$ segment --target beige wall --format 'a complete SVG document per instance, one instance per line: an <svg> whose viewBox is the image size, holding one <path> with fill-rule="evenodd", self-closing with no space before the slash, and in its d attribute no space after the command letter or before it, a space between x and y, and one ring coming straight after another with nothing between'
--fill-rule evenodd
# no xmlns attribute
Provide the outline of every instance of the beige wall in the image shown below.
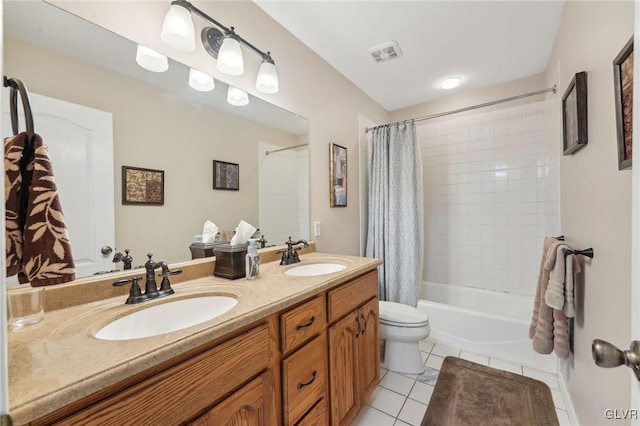
<svg viewBox="0 0 640 426"><path fill-rule="evenodd" d="M632 375L628 368L606 369L598 368L591 358L591 342L596 338L607 340L622 348L628 348L630 340L631 248L630 230L631 224L631 171L618 171L612 62L633 33L633 2L578 2L568 1L566 5L546 73L547 83L557 83L562 96L574 74L585 70L587 74L588 120L588 146L571 156L563 156L561 163L561 218L562 230L571 244L578 248L594 247L595 258L584 265L583 278L577 288L578 307L574 331L573 353L568 361L562 363L562 372L581 424L605 424L604 409L630 408L629 392ZM557 117L561 120L561 95L556 100ZM561 123L557 127L555 139L562 144Z"/></svg>
<svg viewBox="0 0 640 426"><path fill-rule="evenodd" d="M299 143L298 137L255 122L202 105L196 105L134 79L30 45L9 37L5 37L4 70L6 74L18 76L27 83L29 91L113 113L114 166L115 194L99 194L115 198L116 250L131 249L136 265L144 263L146 253L153 252L154 258L172 262L183 261L192 258L188 247L196 234L200 234L205 220L213 220L222 230L233 230L241 218L258 226L258 164L257 147L259 141L282 146L290 146ZM161 206L142 206L122 205L121 198L121 165L165 170L165 204ZM212 186L212 159L240 164L240 191L213 191Z"/></svg>
<svg viewBox="0 0 640 426"><path fill-rule="evenodd" d="M206 70L218 79L239 87L250 93L309 119L310 193L311 222L322 221L322 236L314 237L319 251L352 254L359 254L358 117L359 113L380 124L387 121L387 112L296 38L274 21L252 2L244 1L220 2L193 2L196 6L226 26L234 26L239 34L259 48L271 51L276 62L280 83L280 93L268 96L255 90L255 80L260 58L245 50L245 75L233 78L218 72L213 59L209 57L199 43L195 52L185 53L171 49L161 41L159 35L169 2L73 2L55 1L61 7L130 39L148 46L193 67ZM348 208L329 208L329 145L330 141L348 148ZM197 35L204 22L196 16L195 21Z"/></svg>

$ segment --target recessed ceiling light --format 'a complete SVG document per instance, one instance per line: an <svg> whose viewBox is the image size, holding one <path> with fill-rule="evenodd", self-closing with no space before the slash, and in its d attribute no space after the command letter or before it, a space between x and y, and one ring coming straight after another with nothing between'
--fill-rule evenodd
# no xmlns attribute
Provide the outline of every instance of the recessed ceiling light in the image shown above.
<svg viewBox="0 0 640 426"><path fill-rule="evenodd" d="M439 82L439 87L443 89L452 89L456 87L461 83L462 79L459 77L451 77L443 80Z"/></svg>

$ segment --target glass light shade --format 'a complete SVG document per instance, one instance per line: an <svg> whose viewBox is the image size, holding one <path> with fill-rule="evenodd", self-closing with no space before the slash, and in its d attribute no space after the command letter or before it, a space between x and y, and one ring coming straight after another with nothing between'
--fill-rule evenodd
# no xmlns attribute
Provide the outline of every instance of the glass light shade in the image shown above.
<svg viewBox="0 0 640 426"><path fill-rule="evenodd" d="M279 92L278 78L274 63L263 61L259 69L256 82L256 88L261 92L270 94Z"/></svg>
<svg viewBox="0 0 640 426"><path fill-rule="evenodd" d="M143 68L149 71L156 72L164 72L168 70L168 61L167 57L151 49L141 45L138 45L137 49L136 58L136 62Z"/></svg>
<svg viewBox="0 0 640 426"><path fill-rule="evenodd" d="M231 75L239 75L243 74L244 70L243 57L239 42L231 37L226 37L219 49L217 61L217 69L226 74Z"/></svg>
<svg viewBox="0 0 640 426"><path fill-rule="evenodd" d="M246 106L249 102L248 94L240 89L232 86L228 86L227 102L234 106Z"/></svg>
<svg viewBox="0 0 640 426"><path fill-rule="evenodd" d="M164 20L161 35L161 39L168 45L178 50L190 52L195 50L195 33L193 21L191 17L191 13L184 7L176 4L171 6Z"/></svg>
<svg viewBox="0 0 640 426"><path fill-rule="evenodd" d="M461 83L462 79L459 77L450 77L452 78L447 78L439 82L439 84L440 88L445 89L452 89L456 87Z"/></svg>
<svg viewBox="0 0 640 426"><path fill-rule="evenodd" d="M205 92L213 90L215 86L214 79L209 75L197 70L191 68L189 74L189 86L195 90Z"/></svg>

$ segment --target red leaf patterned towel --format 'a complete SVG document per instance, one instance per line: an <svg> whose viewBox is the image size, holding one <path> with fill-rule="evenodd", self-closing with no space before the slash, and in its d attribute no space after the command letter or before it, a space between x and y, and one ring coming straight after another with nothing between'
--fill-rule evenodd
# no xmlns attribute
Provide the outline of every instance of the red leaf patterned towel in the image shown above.
<svg viewBox="0 0 640 426"><path fill-rule="evenodd" d="M40 136L36 134L33 140L34 158L27 165L24 177L20 169L20 163L23 156L27 137L27 133L23 132L15 136L5 139L5 207L7 277L17 274L20 283L30 283L35 287L69 282L75 279L75 267L63 215L53 174L52 164L47 149ZM29 184L27 189L22 187L23 179Z"/></svg>

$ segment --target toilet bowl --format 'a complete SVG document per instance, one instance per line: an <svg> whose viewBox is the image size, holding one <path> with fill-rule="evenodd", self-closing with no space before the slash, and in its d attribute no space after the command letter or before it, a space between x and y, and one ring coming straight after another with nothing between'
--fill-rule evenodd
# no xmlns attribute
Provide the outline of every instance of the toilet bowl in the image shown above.
<svg viewBox="0 0 640 426"><path fill-rule="evenodd" d="M410 374L420 374L424 372L423 362L419 348L419 341L428 337L431 331L427 314L414 307L394 302L379 301L379 310L380 339L384 340L385 344L382 367L392 371Z"/></svg>

